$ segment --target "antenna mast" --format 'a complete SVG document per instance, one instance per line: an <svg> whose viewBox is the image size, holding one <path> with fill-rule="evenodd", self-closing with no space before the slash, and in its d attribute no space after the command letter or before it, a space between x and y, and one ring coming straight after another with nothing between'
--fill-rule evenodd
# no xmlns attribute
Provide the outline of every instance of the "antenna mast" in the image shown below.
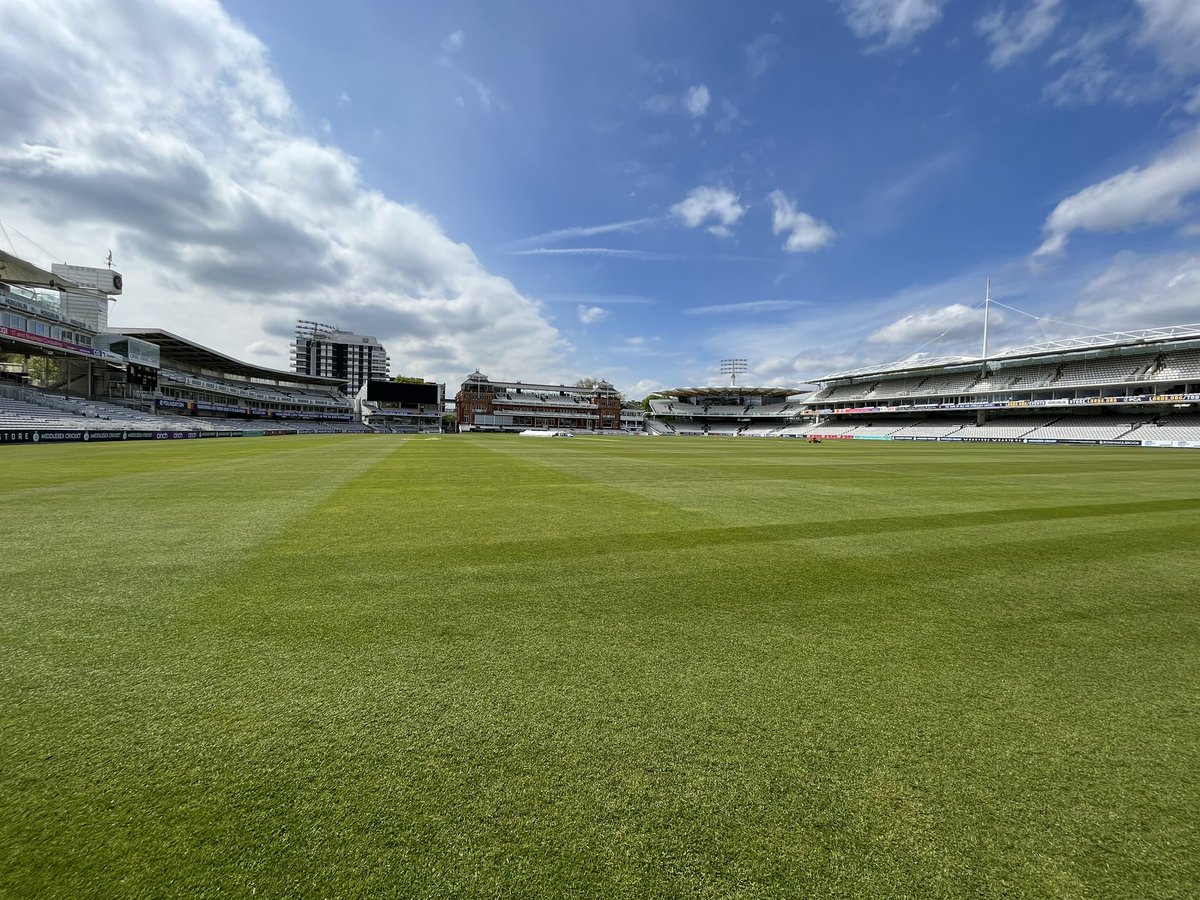
<svg viewBox="0 0 1200 900"><path fill-rule="evenodd" d="M988 276L985 294L985 314L983 332L983 340L981 370L981 375L986 375L987 369L988 347L988 333L990 309L990 278Z"/></svg>

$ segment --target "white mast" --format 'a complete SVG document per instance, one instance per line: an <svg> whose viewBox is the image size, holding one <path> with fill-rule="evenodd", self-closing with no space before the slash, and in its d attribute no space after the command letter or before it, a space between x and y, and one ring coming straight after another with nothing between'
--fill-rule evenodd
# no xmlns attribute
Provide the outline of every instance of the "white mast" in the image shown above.
<svg viewBox="0 0 1200 900"><path fill-rule="evenodd" d="M988 334L990 307L990 277L988 277L985 295L985 314L983 332L983 342L981 368L981 374L986 375L988 351Z"/></svg>

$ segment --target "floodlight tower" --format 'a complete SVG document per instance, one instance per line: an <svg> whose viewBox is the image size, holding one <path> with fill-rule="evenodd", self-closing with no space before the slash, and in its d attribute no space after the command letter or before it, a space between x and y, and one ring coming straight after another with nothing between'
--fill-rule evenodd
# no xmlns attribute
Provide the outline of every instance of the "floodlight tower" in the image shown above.
<svg viewBox="0 0 1200 900"><path fill-rule="evenodd" d="M722 375L729 375L731 379L731 387L736 387L736 379L739 374L743 374L747 372L748 368L747 360L743 358L728 358L720 361L720 368L719 370Z"/></svg>

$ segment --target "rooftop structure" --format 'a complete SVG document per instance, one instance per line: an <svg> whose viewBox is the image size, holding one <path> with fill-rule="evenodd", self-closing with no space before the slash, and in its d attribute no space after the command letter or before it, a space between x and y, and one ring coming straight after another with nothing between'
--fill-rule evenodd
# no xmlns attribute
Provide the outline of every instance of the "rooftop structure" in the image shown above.
<svg viewBox="0 0 1200 900"><path fill-rule="evenodd" d="M292 367L297 373L338 379L347 393L354 394L369 380L385 381L389 376L389 359L385 349L375 337L357 334L339 329L335 326L301 319L296 326L294 344L292 350Z"/></svg>

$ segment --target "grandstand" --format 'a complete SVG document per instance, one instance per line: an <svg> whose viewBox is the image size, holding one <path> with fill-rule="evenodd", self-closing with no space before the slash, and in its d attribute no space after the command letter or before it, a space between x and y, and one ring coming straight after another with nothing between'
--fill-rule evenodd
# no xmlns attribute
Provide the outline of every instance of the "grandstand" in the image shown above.
<svg viewBox="0 0 1200 900"><path fill-rule="evenodd" d="M645 422L647 433L659 436L737 436L760 437L774 436L804 414L805 404L794 389L783 388L727 387L689 387L663 391L648 398L649 414Z"/></svg>
<svg viewBox="0 0 1200 900"><path fill-rule="evenodd" d="M810 410L817 418L809 433L835 437L1085 443L1193 442L1200 447L1200 431L1191 412L1200 406L1200 325L1106 334L1009 350L987 359L958 357L846 372L815 379L820 388L809 400Z"/></svg>
<svg viewBox="0 0 1200 900"><path fill-rule="evenodd" d="M354 421L352 400L339 389L343 380L271 369L238 360L158 328L108 328L107 307L112 295L121 291L122 277L112 270L56 265L50 272L4 252L0 260L0 425L9 431L138 432L166 431L208 434L235 431L361 431L370 429Z"/></svg>
<svg viewBox="0 0 1200 900"><path fill-rule="evenodd" d="M576 385L559 385L493 381L476 369L462 384L455 398L455 412L458 428L462 431L520 432L529 429L567 430L618 434L641 431L642 411L628 407L614 386L606 381Z"/></svg>

